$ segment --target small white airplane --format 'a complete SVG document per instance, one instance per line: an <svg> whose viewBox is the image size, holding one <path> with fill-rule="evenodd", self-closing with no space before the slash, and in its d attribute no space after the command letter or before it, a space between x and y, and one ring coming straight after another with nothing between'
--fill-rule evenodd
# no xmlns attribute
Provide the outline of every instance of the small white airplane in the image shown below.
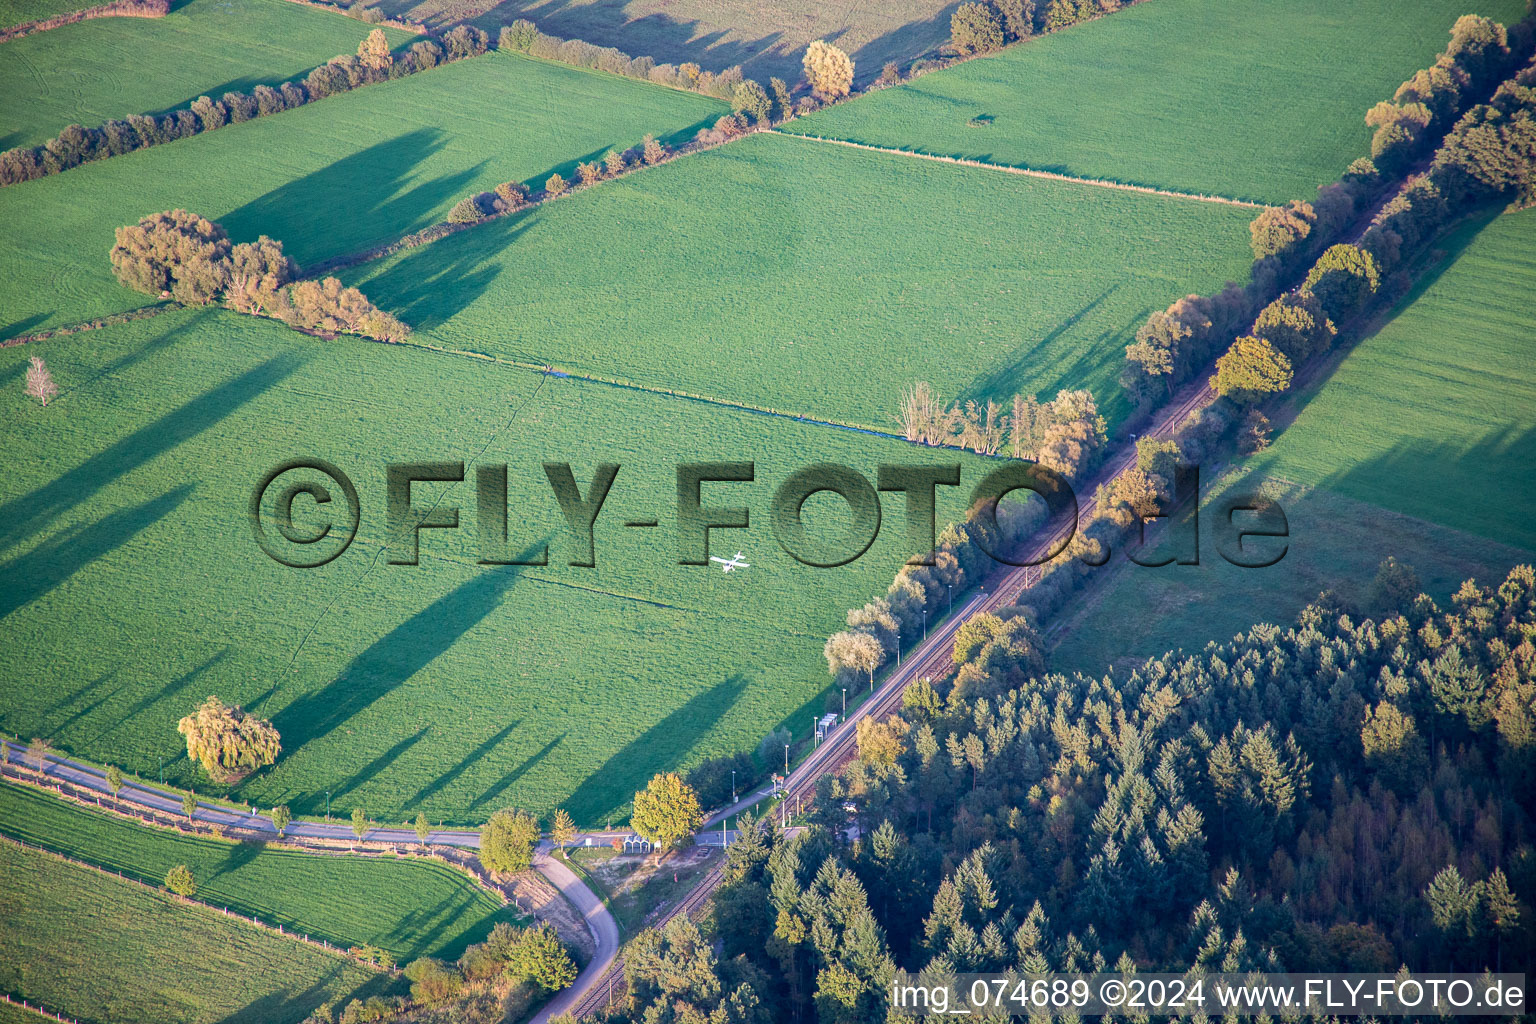
<svg viewBox="0 0 1536 1024"><path fill-rule="evenodd" d="M710 556L710 561L722 563L722 571L728 573L735 569L745 568L750 567L749 564L741 560L744 552L738 551L733 557L728 559L715 556Z"/></svg>

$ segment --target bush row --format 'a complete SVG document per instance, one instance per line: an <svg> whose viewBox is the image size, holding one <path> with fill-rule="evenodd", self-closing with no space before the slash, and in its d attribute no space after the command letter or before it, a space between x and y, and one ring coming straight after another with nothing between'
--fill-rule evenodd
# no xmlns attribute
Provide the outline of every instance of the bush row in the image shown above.
<svg viewBox="0 0 1536 1024"><path fill-rule="evenodd" d="M1145 408L1189 379L1263 310L1278 299L1287 282L1321 254L1365 206L1446 133L1477 92L1506 72L1530 46L1531 33L1527 22L1510 32L1488 19L1470 15L1459 18L1451 32L1451 41L1433 65L1405 82L1395 93L1397 104L1379 104L1367 114L1367 123L1380 125L1373 151L1384 163L1364 158L1354 162L1339 181L1321 188L1314 202L1295 201L1261 212L1250 225L1255 261L1246 287L1230 282L1214 296L1190 295L1151 315L1128 347L1120 382L1138 408ZM1281 365L1268 351L1255 350L1232 377L1235 391L1262 378L1272 382ZM1350 292L1349 278L1365 276L1364 267L1338 267L1322 288L1327 293L1334 284ZM1410 119L1416 127L1408 139L1389 127L1405 125ZM1351 260L1349 252L1329 250L1334 262ZM1387 108L1409 111L1400 116L1387 113Z"/></svg>
<svg viewBox="0 0 1536 1024"><path fill-rule="evenodd" d="M5 42L31 34L86 20L107 17L132 17L155 18L163 17L170 12L170 0L115 0L109 3L48 18L31 21L0 30L0 42Z"/></svg>
<svg viewBox="0 0 1536 1024"><path fill-rule="evenodd" d="M250 93L226 92L221 100L202 95L185 108L157 116L139 114L113 120L95 129L72 124L39 147L18 147L0 153L0 187L64 171L85 163L185 138L231 124L271 115L369 84L400 78L445 63L485 53L489 37L478 29L460 25L439 39L420 40L401 53L391 53L383 31L375 28L359 46L357 55L341 55L312 70L303 81L257 86Z"/></svg>
<svg viewBox="0 0 1536 1024"><path fill-rule="evenodd" d="M1038 4L1033 0L976 0L960 4L951 17L951 48L963 57L997 50L1007 44L1035 34L1056 31L1118 10L1139 0L1047 0Z"/></svg>
<svg viewBox="0 0 1536 1024"><path fill-rule="evenodd" d="M359 290L343 286L337 278L295 281L296 269L278 241L262 235L256 242L233 245L221 225L180 209L146 216L135 225L118 228L109 257L116 277L125 286L157 297L167 295L186 305L206 305L221 301L234 311L278 319L298 329L356 334L382 341L397 342L409 336L409 328L389 313L377 309Z"/></svg>
<svg viewBox="0 0 1536 1024"><path fill-rule="evenodd" d="M501 29L497 43L498 48L524 53L534 57L598 70L729 100L744 79L740 66L733 66L718 73L710 72L691 62L677 64L659 63L649 56L633 57L613 47L600 47L579 39L565 39L540 31L534 23L526 19L519 19Z"/></svg>

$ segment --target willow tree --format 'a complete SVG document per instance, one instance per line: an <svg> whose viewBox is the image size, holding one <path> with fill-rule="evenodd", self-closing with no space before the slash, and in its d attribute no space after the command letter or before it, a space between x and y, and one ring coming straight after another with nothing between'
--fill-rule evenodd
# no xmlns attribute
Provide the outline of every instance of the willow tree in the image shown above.
<svg viewBox="0 0 1536 1024"><path fill-rule="evenodd" d="M211 778L224 783L233 782L255 770L274 763L281 750L279 734L270 722L247 714L237 707L228 707L217 696L209 696L194 714L181 718L177 729L186 739L188 756L200 762Z"/></svg>

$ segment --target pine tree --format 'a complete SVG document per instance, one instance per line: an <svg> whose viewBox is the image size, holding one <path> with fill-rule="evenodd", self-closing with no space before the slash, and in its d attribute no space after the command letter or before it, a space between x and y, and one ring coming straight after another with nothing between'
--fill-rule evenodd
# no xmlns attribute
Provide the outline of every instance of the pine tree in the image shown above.
<svg viewBox="0 0 1536 1024"><path fill-rule="evenodd" d="M1515 933L1519 927L1520 914L1517 901L1509 886L1507 878L1502 870L1495 868L1483 886L1483 916L1496 938L1496 971L1502 971L1502 947L1504 938Z"/></svg>

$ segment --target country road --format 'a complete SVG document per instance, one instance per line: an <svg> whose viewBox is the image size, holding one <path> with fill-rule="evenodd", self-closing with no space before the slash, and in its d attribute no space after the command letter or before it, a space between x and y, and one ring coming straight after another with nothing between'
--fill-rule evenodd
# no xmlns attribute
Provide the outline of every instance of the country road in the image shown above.
<svg viewBox="0 0 1536 1024"><path fill-rule="evenodd" d="M532 1024L540 1024L568 1010L584 991L607 972L619 950L618 924L605 905L564 862L550 855L547 841L535 853L533 867L560 892L581 915L594 940L595 953L571 987L561 991L532 1019ZM110 795L103 770L49 752L43 773L81 788ZM278 833L269 816L237 811L200 801L193 816L197 821L268 833L276 840ZM174 814L182 813L182 797L147 783L125 777L118 800ZM349 823L323 823L294 820L284 832L292 836L350 841L355 838ZM479 832L471 830L434 830L428 834L428 843L470 849L479 848ZM413 828L372 827L363 834L363 841L415 844L418 840ZM5 740L13 762L22 762L27 750L25 745ZM577 843L587 838L606 841L615 833L593 833L578 835Z"/></svg>

